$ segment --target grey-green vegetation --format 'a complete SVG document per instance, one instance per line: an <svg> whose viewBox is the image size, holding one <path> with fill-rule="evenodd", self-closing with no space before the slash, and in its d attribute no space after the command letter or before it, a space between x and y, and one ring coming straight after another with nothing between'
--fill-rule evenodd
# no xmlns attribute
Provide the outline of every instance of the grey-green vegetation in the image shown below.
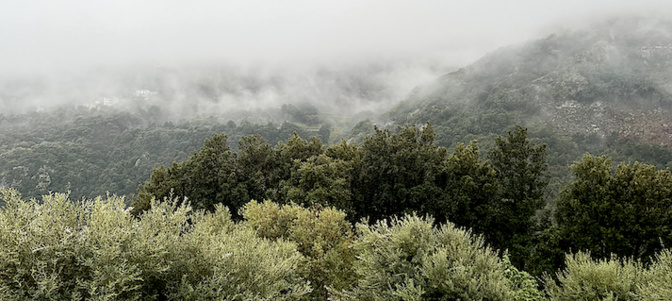
<svg viewBox="0 0 672 301"><path fill-rule="evenodd" d="M344 300L533 300L541 300L541 294L536 290L535 281L529 275L525 276L516 283L509 277L516 273L515 268L502 262L495 251L486 246L481 237L473 237L469 231L457 228L451 222L435 227L431 218L423 218L413 215L406 215L402 217L379 221L375 225L358 224L359 239L353 244L358 254L355 270L359 278L357 283L351 290L335 292L339 299Z"/></svg>
<svg viewBox="0 0 672 301"><path fill-rule="evenodd" d="M227 209L219 205L213 212L195 211L187 204L178 205L176 201L153 202L151 208L139 219L135 218L124 205L123 199L115 196L75 202L63 194L46 195L40 200L25 200L15 191L5 190L2 197L7 204L0 213L1 235L0 257L1 261L0 292L2 300L271 300L297 300L311 291L310 283L297 272L305 259L291 242L265 240L248 227L234 224Z"/></svg>
<svg viewBox="0 0 672 301"><path fill-rule="evenodd" d="M640 262L629 258L620 259L613 256L611 258L598 260L591 258L590 254L581 252L567 255L566 262L567 267L557 275L557 281L549 277L545 277L546 291L550 300L669 300L672 296L672 287L670 283L671 251L667 249L656 255L652 264L647 267Z"/></svg>

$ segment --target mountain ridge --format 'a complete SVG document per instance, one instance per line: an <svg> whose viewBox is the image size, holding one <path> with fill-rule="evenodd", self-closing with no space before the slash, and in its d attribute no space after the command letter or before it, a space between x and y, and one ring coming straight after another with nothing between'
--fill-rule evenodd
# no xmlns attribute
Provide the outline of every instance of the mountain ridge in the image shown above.
<svg viewBox="0 0 672 301"><path fill-rule="evenodd" d="M462 132L467 135L500 134L502 129L509 128L515 123L533 127L550 126L559 134L570 136L576 134L596 134L602 138L613 135L646 143L672 147L672 81L672 22L663 19L627 18L611 20L587 30L565 31L519 45L501 48L486 55L472 64L440 77L433 83L415 89L404 102L383 115L383 120L389 125L422 124L430 122L441 127L455 126L456 122L449 121L456 116L471 115L488 117ZM446 146L456 143L455 139L439 137Z"/></svg>

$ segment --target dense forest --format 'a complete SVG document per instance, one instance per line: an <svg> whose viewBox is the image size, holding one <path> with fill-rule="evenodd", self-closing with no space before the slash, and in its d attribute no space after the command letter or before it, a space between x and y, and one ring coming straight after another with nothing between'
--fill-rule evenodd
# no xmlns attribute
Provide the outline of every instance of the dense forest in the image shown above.
<svg viewBox="0 0 672 301"><path fill-rule="evenodd" d="M368 68L357 76L319 71L319 85L304 83L305 79L220 72L184 72L135 81L153 85L118 102L84 103L0 115L0 300L613 300L672 300L672 114L672 33L671 22L629 18L610 21L587 31L569 31L494 51L478 61L412 90L402 102L396 102L384 67ZM215 111L228 105L244 107L244 101L272 92L293 99L273 109ZM23 101L24 86L6 82L0 96L17 103ZM331 107L344 107L342 116L319 106L319 92L332 89L339 91L328 98ZM353 108L363 98L369 108L396 104L380 115Z"/></svg>
<svg viewBox="0 0 672 301"><path fill-rule="evenodd" d="M261 134L272 143L287 139L295 132L303 136L315 135L325 140L329 139L330 130L328 125L306 128L302 123L292 122L296 118L309 118L310 107L304 112L293 106L294 110L286 109L288 122L278 125L271 123L261 125L244 122L223 121L214 117L193 118L186 121L163 121L161 108L151 107L131 113L108 107L90 109L83 107L63 108L53 111L13 115L0 115L0 154L1 160L0 185L4 188L16 188L26 197L38 197L51 191L68 192L75 197L93 197L107 194L130 195L134 193L138 185L147 179L153 168L161 165L183 160L201 147L205 139L216 133L226 133L236 140L245 135ZM231 144L235 150L237 145Z"/></svg>
<svg viewBox="0 0 672 301"><path fill-rule="evenodd" d="M238 141L245 136L258 134L272 146L291 137L295 132L302 137L316 136L326 145L339 143L341 139L362 144L366 136L374 133L374 122L367 119L350 128L345 125L325 121L324 114L310 105L299 106L287 105L278 112L285 122L258 124L244 120L236 122L215 116L203 116L180 120L166 120L160 107L153 107L131 112L112 107L87 108L83 107L63 108L51 111L22 114L0 115L0 188L16 188L25 197L39 197L50 192L69 192L72 198L92 198L99 195L113 194L131 196L136 193L137 186L146 181L155 167L185 160L202 146L204 140L217 133L226 134L228 146L235 152L239 149ZM546 144L547 162L552 185L546 192L553 198L559 186L570 178L569 165L587 152L612 157L615 162L642 161L663 170L672 159L672 150L658 144L642 142L620 136L616 133L603 137L595 133L578 133L565 136L547 126L529 128L528 136L539 144ZM437 145L452 149L459 143L468 143L476 139L485 152L493 147L496 135L503 135L514 126L507 122L497 125L501 129L467 134L457 142L443 143L435 139ZM464 122L451 127L455 131L475 131L471 127L480 113L464 116ZM442 126L438 128L432 123L437 136L445 135ZM305 120L314 120L307 124Z"/></svg>

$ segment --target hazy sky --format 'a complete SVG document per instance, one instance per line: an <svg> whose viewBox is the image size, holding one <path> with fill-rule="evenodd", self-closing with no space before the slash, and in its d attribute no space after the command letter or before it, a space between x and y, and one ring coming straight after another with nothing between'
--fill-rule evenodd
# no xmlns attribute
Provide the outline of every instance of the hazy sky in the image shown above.
<svg viewBox="0 0 672 301"><path fill-rule="evenodd" d="M63 70L100 65L133 64L140 62L161 63L217 61L231 63L272 63L291 64L329 61L418 56L438 57L449 62L464 64L500 47L540 37L551 32L554 26L570 26L614 13L630 11L660 11L672 8L669 0L645 0L629 1L607 0L445 0L441 1L355 0L324 1L318 0L207 0L203 1L149 0L119 0L109 1L87 0L1 0L0 5L0 72L23 73Z"/></svg>

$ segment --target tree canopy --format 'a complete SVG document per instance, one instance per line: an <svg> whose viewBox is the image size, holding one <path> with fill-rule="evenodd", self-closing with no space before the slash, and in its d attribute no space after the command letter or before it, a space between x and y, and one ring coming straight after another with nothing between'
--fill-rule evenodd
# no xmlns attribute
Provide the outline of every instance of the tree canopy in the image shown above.
<svg viewBox="0 0 672 301"><path fill-rule="evenodd" d="M582 161L577 162L571 167L575 178L558 197L556 216L563 250L587 251L597 258L608 258L613 254L626 257L640 258L647 261L664 247L672 245L672 175L669 170L658 170L653 166L636 162L631 164L620 163L614 171L612 167L612 160L604 156L600 157L585 155Z"/></svg>

